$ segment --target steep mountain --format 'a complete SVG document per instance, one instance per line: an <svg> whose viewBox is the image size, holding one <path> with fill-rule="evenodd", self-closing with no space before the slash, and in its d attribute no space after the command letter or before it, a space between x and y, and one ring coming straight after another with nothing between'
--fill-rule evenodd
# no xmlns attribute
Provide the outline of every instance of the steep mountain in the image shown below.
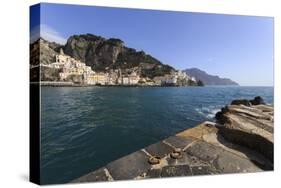
<svg viewBox="0 0 281 188"><path fill-rule="evenodd" d="M128 69L136 67L140 69L142 76L149 77L161 76L165 74L168 74L175 69L168 65L164 65L158 60L142 51L136 51L135 49L131 48L125 46L123 41L119 39L112 38L108 39L98 36L91 34L85 34L83 35L74 35L69 38L66 43L63 47L64 53L73 57L86 63L86 65L91 66L93 70L98 71L105 71L111 69Z"/></svg>
<svg viewBox="0 0 281 188"><path fill-rule="evenodd" d="M40 38L31 44L30 45L30 56L31 60L30 64L33 65L38 65L39 54L40 56L40 63L43 64L48 64L53 63L55 59L54 57L58 54L59 50L62 46L61 45L54 42L50 42L42 38Z"/></svg>
<svg viewBox="0 0 281 188"><path fill-rule="evenodd" d="M218 76L214 75L210 75L204 71L201 70L196 68L191 68L189 69L185 69L184 72L185 72L189 75L196 78L196 80L200 80L206 85L239 85L239 84L235 82L230 79L226 78L221 78Z"/></svg>
<svg viewBox="0 0 281 188"><path fill-rule="evenodd" d="M31 66L30 73L30 80L35 82L39 80L41 76L42 81L43 80L48 81L57 81L59 72L57 70L45 67L41 67L41 71L39 68L39 61L41 65L42 64L49 64L55 62L55 55L57 55L59 50L62 46L61 45L54 42L50 42L41 38L38 39L31 44L30 45L30 68Z"/></svg>

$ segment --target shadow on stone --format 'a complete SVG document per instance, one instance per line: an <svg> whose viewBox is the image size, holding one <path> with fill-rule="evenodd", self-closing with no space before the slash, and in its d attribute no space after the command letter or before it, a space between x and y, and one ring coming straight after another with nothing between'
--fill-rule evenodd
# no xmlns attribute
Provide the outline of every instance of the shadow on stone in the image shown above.
<svg viewBox="0 0 281 188"><path fill-rule="evenodd" d="M241 146L243 147L233 147L233 145L228 145L226 146L232 149L237 150L244 154L257 166L264 170L273 170L273 165L272 167L273 161L273 143L258 135L249 133L243 131L226 129L223 125L218 128L218 134L222 136L222 137L218 136L218 140L221 144L225 145L225 141L222 139L225 139L230 142ZM245 152L242 148L245 146L256 151L257 152L262 154L265 158L269 160L272 164L268 164L267 162L261 163L257 161L251 159L251 156L249 156L249 153Z"/></svg>

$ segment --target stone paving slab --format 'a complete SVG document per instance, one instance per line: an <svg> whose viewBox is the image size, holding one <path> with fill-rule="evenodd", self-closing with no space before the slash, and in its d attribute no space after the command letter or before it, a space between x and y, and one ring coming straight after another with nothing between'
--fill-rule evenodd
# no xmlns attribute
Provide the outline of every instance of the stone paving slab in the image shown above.
<svg viewBox="0 0 281 188"><path fill-rule="evenodd" d="M191 176L192 174L190 167L187 165L178 165L176 166L169 166L163 167L161 174L161 177L167 177L184 176Z"/></svg>
<svg viewBox="0 0 281 188"><path fill-rule="evenodd" d="M191 154L189 155L195 156L204 161L209 162L210 162L217 158L218 154L222 152L223 150L220 148L206 142L202 141L197 141L199 142L196 142L191 146L188 148L187 147L186 153Z"/></svg>
<svg viewBox="0 0 281 188"><path fill-rule="evenodd" d="M159 157L161 158L167 155L173 151L173 148L170 146L162 142L158 142L155 144L153 144L145 148L145 152L146 150L150 155Z"/></svg>
<svg viewBox="0 0 281 188"><path fill-rule="evenodd" d="M178 136L171 136L167 138L168 139L163 140L171 145L176 148L180 148L183 149L194 141L196 139L194 139L190 137L186 137L186 138Z"/></svg>
<svg viewBox="0 0 281 188"><path fill-rule="evenodd" d="M209 166L203 166L199 165L201 166L196 166L190 167L193 175L206 175L213 174L217 174L216 170L213 168Z"/></svg>
<svg viewBox="0 0 281 188"><path fill-rule="evenodd" d="M148 172L146 174L146 178L157 178L161 177L161 175L162 169L152 169L148 170Z"/></svg>
<svg viewBox="0 0 281 188"><path fill-rule="evenodd" d="M145 153L141 151L138 151L131 154L112 162L107 165L106 166L106 167L113 178L115 180L133 179L146 171L151 168L151 166L148 162L148 157Z"/></svg>

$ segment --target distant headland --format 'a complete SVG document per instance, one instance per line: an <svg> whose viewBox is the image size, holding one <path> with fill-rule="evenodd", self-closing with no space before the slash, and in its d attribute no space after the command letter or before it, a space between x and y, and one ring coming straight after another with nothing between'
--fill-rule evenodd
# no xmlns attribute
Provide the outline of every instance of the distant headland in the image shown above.
<svg viewBox="0 0 281 188"><path fill-rule="evenodd" d="M239 84L236 82L228 78L222 78L216 75L211 75L204 71L197 68L191 68L183 70L184 72L193 77L196 79L200 79L205 85L234 85L238 86Z"/></svg>

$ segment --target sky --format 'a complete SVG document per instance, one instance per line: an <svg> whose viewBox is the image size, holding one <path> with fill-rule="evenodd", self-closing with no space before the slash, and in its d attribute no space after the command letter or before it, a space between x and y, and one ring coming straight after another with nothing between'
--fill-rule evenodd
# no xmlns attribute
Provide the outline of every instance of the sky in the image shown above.
<svg viewBox="0 0 281 188"><path fill-rule="evenodd" d="M39 27L41 37L53 41L64 44L69 36L76 34L84 34L89 33L101 36L107 38L118 38L124 41L126 46L140 50L142 50L156 58L165 64L169 64L179 70L196 67L207 72L207 73L229 78L244 86L273 86L274 46L274 35L273 31L274 19L270 17L244 16L200 13L134 9L114 8L87 6L54 4L50 4L42 3L39 11L39 7L32 7L30 17L31 20L30 25L31 41L35 37L39 36ZM39 20L39 13L41 16Z"/></svg>

